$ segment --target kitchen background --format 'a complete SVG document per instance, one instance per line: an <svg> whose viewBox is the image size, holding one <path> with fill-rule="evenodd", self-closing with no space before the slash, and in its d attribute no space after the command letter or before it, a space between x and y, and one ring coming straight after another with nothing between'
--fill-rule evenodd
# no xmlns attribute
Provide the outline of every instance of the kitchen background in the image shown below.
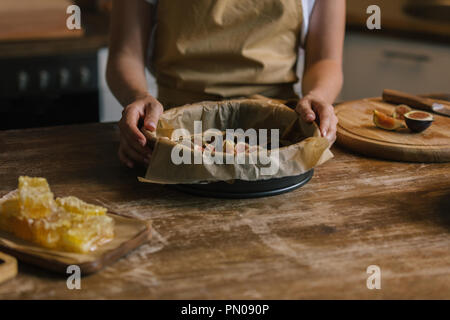
<svg viewBox="0 0 450 320"><path fill-rule="evenodd" d="M70 30L66 29L67 7L73 2L65 0L1 0L0 8L0 129L8 129L99 121L103 122L116 121L120 118L122 109L109 90L104 78L107 58L108 23L111 4L109 0L95 0L72 1L81 7L82 30ZM339 101L379 96L385 87L413 93L450 93L450 0L347 0L347 30L344 54L344 69L345 83ZM370 30L366 29L367 7L374 4L381 8L381 30ZM157 93L156 81L148 74L149 91L153 94Z"/></svg>

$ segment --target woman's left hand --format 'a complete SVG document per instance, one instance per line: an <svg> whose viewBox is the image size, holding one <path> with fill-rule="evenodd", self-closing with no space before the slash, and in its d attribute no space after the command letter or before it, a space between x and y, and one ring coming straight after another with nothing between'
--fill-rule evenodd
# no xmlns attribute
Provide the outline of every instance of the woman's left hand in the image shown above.
<svg viewBox="0 0 450 320"><path fill-rule="evenodd" d="M336 139L336 131L338 120L335 114L334 109L332 105L326 102L321 98L313 94L308 94L301 99L300 99L297 105L296 110L305 121L310 122L317 120L322 136L328 139L330 145L334 143Z"/></svg>

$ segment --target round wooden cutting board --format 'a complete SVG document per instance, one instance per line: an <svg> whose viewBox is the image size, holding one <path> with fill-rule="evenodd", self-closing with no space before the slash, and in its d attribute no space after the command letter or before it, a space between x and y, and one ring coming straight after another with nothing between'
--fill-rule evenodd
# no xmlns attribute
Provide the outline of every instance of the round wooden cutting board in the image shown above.
<svg viewBox="0 0 450 320"><path fill-rule="evenodd" d="M450 162L450 117L433 114L435 120L430 128L421 133L413 133L406 129L401 129L398 131L388 131L376 127L373 122L373 110L376 109L391 115L396 106L384 102L379 98L372 98L342 103L336 106L335 110L339 120L337 131L337 143L342 146L356 152L369 156L385 159L392 160L416 162Z"/></svg>

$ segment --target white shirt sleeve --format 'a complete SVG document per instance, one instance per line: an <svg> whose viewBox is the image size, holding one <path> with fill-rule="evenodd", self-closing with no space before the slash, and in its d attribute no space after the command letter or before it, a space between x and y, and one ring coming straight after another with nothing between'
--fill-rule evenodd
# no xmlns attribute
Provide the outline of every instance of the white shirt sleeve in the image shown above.
<svg viewBox="0 0 450 320"><path fill-rule="evenodd" d="M309 25L311 14L315 4L315 0L302 0L303 14L303 18L301 36L301 46L304 47L305 42L307 34L309 29Z"/></svg>

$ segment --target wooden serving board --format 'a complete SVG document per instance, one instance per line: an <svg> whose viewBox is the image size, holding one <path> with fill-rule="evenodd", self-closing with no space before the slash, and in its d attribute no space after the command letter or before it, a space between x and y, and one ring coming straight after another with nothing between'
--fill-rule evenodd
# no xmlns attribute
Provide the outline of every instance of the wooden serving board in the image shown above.
<svg viewBox="0 0 450 320"><path fill-rule="evenodd" d="M17 268L17 260L14 258L1 252L0 253L0 283L4 282L15 277L17 274L18 269Z"/></svg>
<svg viewBox="0 0 450 320"><path fill-rule="evenodd" d="M450 117L433 114L435 120L430 128L421 133L413 133L406 129L401 129L398 131L388 131L376 127L373 122L373 110L376 109L391 114L396 106L384 102L379 98L372 98L342 103L336 106L335 109L339 122L337 129L337 143L342 146L356 152L368 156L391 160L414 162L450 162Z"/></svg>
<svg viewBox="0 0 450 320"><path fill-rule="evenodd" d="M80 267L82 276L84 275L96 272L105 267L149 240L150 236L150 225L148 222L125 216L109 212L108 215L114 219L115 225L115 236L113 240L103 245L93 252L84 254L65 252L44 248L36 244L21 239L6 232L0 231L0 250L14 256L19 260L28 263L56 272L66 274L67 267L71 265L76 265Z"/></svg>

